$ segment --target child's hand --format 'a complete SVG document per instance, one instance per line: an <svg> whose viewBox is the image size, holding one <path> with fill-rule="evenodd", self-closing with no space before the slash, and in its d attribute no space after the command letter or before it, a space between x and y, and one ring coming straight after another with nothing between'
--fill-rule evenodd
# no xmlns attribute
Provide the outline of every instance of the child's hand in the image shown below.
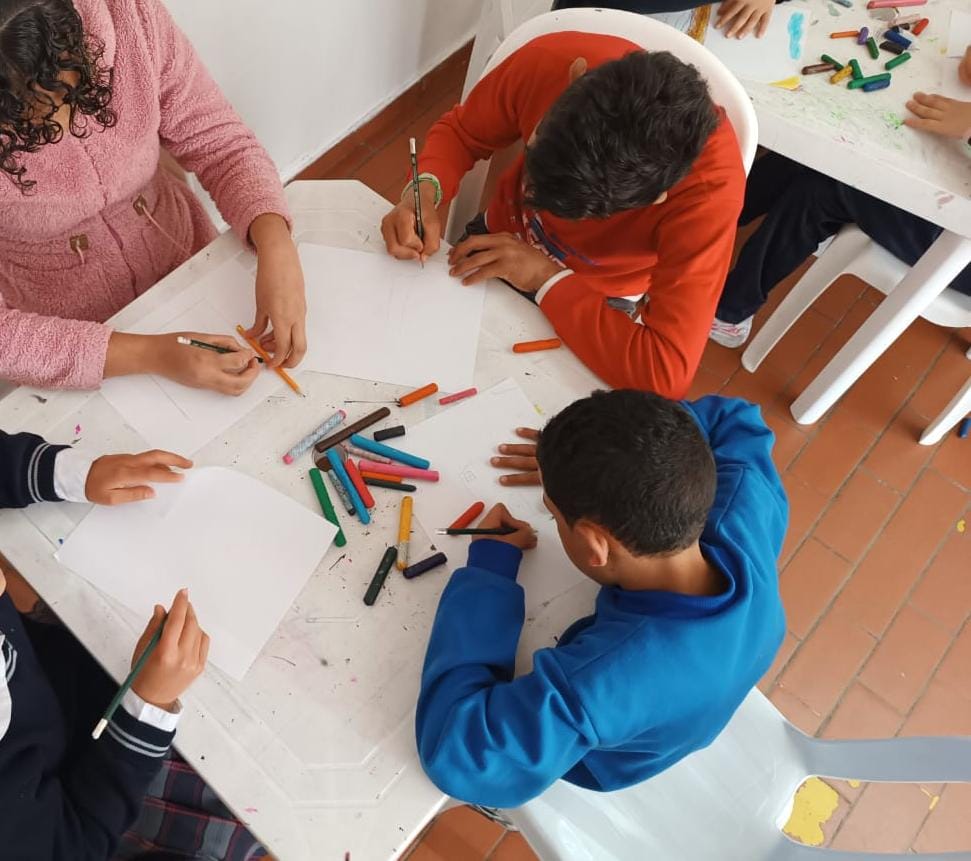
<svg viewBox="0 0 971 861"><path fill-rule="evenodd" d="M958 68L958 74L961 81L966 85L971 86L971 44L966 49L964 57Z"/></svg>
<svg viewBox="0 0 971 861"><path fill-rule="evenodd" d="M439 213L435 206L435 189L430 183L422 182L419 187L424 235L424 241L417 235L414 196L409 185L400 203L391 210L382 220L381 229L389 254L399 259L419 259L424 260L438 251L441 243L442 227Z"/></svg>
<svg viewBox="0 0 971 861"><path fill-rule="evenodd" d="M906 107L917 116L905 119L904 123L910 127L946 137L964 140L971 138L971 103L953 99L938 95L916 92L912 100L906 102Z"/></svg>
<svg viewBox="0 0 971 861"><path fill-rule="evenodd" d="M539 431L534 429L521 427L516 429L516 434L532 442L528 444L503 444L498 447L498 451L504 456L496 456L491 458L490 463L494 466L499 468L517 470L514 474L500 476L499 482L504 485L537 485L541 484L536 457L537 441L539 437Z"/></svg>
<svg viewBox="0 0 971 861"><path fill-rule="evenodd" d="M247 346L240 345L233 337L190 332L176 332L162 335L144 336L151 342L148 347L150 365L143 372L155 373L190 387L213 390L224 394L236 396L243 394L252 384L260 372L256 354ZM179 344L176 339L180 336L230 348L233 352L222 354L208 350Z"/></svg>
<svg viewBox="0 0 971 861"><path fill-rule="evenodd" d="M504 279L523 292L536 293L552 277L563 270L560 265L552 260L541 250L509 233L495 233L470 236L452 248L449 254L450 275L462 279L463 285L472 285L494 277Z"/></svg>
<svg viewBox="0 0 971 861"><path fill-rule="evenodd" d="M190 460L166 451L154 450L138 454L105 455L94 461L88 473L85 485L85 495L90 502L105 505L112 505L145 500L154 497L155 493L149 483L171 483L181 481L183 477L181 473L173 471L172 466L187 470L193 465Z"/></svg>
<svg viewBox="0 0 971 861"><path fill-rule="evenodd" d="M769 23L774 6L774 0L725 0L719 4L715 24L716 28L725 28L725 36L729 38L733 37L742 38L754 31L757 38L761 38L765 33Z"/></svg>
<svg viewBox="0 0 971 861"><path fill-rule="evenodd" d="M473 537L473 541L485 538L511 544L523 550L533 549L537 543L536 533L528 522L514 518L503 504L499 503L488 511L477 526L477 528L491 528L508 527L515 528L516 531L507 535Z"/></svg>
<svg viewBox="0 0 971 861"><path fill-rule="evenodd" d="M189 602L186 588L176 594L167 618L162 605L156 605L153 615L137 644L132 659L133 666L160 624L165 623L159 643L132 686L133 691L146 702L169 711L173 710L176 700L202 672L206 663L209 647L209 636L199 627L193 607Z"/></svg>

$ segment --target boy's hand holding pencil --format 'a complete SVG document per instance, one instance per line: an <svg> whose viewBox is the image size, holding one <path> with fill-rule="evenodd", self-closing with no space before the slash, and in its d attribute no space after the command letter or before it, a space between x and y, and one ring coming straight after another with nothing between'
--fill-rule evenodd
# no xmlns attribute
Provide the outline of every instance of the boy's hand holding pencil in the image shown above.
<svg viewBox="0 0 971 861"><path fill-rule="evenodd" d="M427 182L420 182L419 192L424 239L420 238L417 231L416 208L411 183L407 186L401 202L390 211L382 220L381 229L389 255L399 259L406 259L423 261L437 252L440 248L442 235L442 225L439 212L435 207L435 188Z"/></svg>
<svg viewBox="0 0 971 861"><path fill-rule="evenodd" d="M534 548L537 543L537 536L535 531L528 522L514 518L503 503L498 503L489 510L477 525L477 529L495 529L504 527L516 530L505 535L496 535L473 537L472 541L481 540L485 538L511 544L524 551Z"/></svg>

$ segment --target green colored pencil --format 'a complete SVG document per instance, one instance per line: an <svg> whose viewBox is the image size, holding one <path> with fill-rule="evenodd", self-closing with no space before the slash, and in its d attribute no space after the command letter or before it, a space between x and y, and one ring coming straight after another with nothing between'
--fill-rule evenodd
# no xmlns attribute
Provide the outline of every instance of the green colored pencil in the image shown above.
<svg viewBox="0 0 971 861"><path fill-rule="evenodd" d="M335 539L335 543L337 547L342 547L346 545L346 538L343 532L326 488L321 471L316 468L311 468L309 473L324 516L327 520L337 527L337 533Z"/></svg>
<svg viewBox="0 0 971 861"><path fill-rule="evenodd" d="M109 704L103 715L92 732L92 738L95 740L99 739L125 695L131 688L138 675L145 665L159 643L167 617L167 613L141 655L137 660L123 683Z"/></svg>

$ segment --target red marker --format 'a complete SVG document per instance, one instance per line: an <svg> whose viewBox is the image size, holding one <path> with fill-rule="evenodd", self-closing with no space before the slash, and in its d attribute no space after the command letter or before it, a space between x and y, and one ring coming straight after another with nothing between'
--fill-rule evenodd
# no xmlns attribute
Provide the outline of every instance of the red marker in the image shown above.
<svg viewBox="0 0 971 861"><path fill-rule="evenodd" d="M344 463L345 469L351 481L358 492L365 507L369 509L375 507L375 501L372 495L368 489L359 471L349 457Z"/></svg>
<svg viewBox="0 0 971 861"><path fill-rule="evenodd" d="M439 399L439 405L446 405L477 394L477 388L473 387L468 389L449 395L443 397Z"/></svg>
<svg viewBox="0 0 971 861"><path fill-rule="evenodd" d="M465 528L481 515L485 507L484 502L478 501L457 518L454 522L450 524L448 528L457 529Z"/></svg>

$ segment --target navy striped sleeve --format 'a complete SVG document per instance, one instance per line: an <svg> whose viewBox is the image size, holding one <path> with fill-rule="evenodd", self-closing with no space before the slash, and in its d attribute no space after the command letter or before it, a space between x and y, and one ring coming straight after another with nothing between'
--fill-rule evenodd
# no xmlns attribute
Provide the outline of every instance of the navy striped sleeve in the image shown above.
<svg viewBox="0 0 971 861"><path fill-rule="evenodd" d="M50 444L40 437L29 433L10 434L0 431L0 508L21 508L35 502L60 500L54 489L54 467L56 455L68 446Z"/></svg>

